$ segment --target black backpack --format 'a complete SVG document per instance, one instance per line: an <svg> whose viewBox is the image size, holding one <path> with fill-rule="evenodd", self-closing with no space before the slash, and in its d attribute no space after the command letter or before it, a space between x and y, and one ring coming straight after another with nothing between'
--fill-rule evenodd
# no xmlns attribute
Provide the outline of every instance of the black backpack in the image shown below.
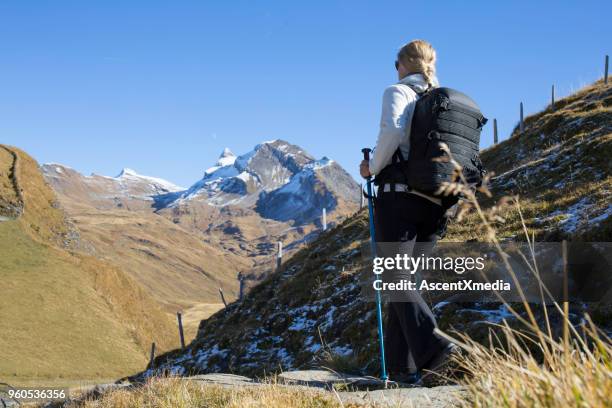
<svg viewBox="0 0 612 408"><path fill-rule="evenodd" d="M408 159L403 158L399 149L395 153L391 164L384 168L376 177L376 185L403 183L411 188L433 196L443 182L453 182L454 168L452 163L433 159L446 155L440 147L440 142L445 143L449 148L454 159L462 166L464 176L469 184L479 185L485 172L479 154L479 147L481 130L487 120L482 114L477 104L468 96L458 91L445 87L431 89L422 93L416 103L411 125L410 142L410 150Z"/></svg>

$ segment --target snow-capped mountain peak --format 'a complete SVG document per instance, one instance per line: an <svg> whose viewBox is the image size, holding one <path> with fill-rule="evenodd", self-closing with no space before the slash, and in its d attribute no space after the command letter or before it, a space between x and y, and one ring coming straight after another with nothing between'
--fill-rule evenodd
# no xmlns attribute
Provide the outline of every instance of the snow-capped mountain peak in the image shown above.
<svg viewBox="0 0 612 408"><path fill-rule="evenodd" d="M221 154L218 159L214 166L207 169L204 173L204 179L215 179L221 177L226 177L236 175L233 167L237 158L231 151L230 149L226 147ZM219 174L215 174L220 170Z"/></svg>
<svg viewBox="0 0 612 408"><path fill-rule="evenodd" d="M166 180L161 178L153 177L142 175L138 173L134 170L126 167L121 170L121 171L114 179L120 182L135 183L133 182L148 183L152 189L156 191L175 192L182 191L186 188L174 184Z"/></svg>
<svg viewBox="0 0 612 408"><path fill-rule="evenodd" d="M115 178L119 178L129 176L140 176L135 170L125 167L127 168L123 168L121 171Z"/></svg>
<svg viewBox="0 0 612 408"><path fill-rule="evenodd" d="M290 221L300 224L311 222L319 217L322 208L326 208L330 216L339 202L356 204L358 197L358 185L337 163L325 156L317 160L299 146L278 139L258 144L245 154L236 155L228 148L223 149L214 166L206 170L202 178L186 189L163 179L143 175L131 168L125 168L115 177L96 175L86 176L57 164L43 165L43 171L49 180L53 180L57 188L68 189L75 185L79 185L78 191L91 191L85 198L103 207L108 205L115 206L119 203L126 208L144 208L149 201L157 211L194 206L198 208L219 207L231 206L247 212L251 211L264 218L283 222Z"/></svg>
<svg viewBox="0 0 612 408"><path fill-rule="evenodd" d="M218 160L216 164L216 165L221 167L226 166L233 165L236 159L236 157L231 151L228 147L225 147Z"/></svg>
<svg viewBox="0 0 612 408"><path fill-rule="evenodd" d="M261 191L272 191L288 183L294 175L305 169L308 164L314 161L314 158L300 148L285 141L277 139L258 144L250 151L239 156L234 155L228 148L224 149L215 165L205 171L204 177L182 194L181 199L193 199L199 197L205 198L210 204L222 206L230 203L235 204L241 201L248 205L255 201Z"/></svg>
<svg viewBox="0 0 612 408"><path fill-rule="evenodd" d="M317 160L301 148L279 139L258 144L249 152L235 157L227 147L223 152L216 165L206 170L204 177L193 185L186 191L178 194L174 200L165 204L170 207L193 200L203 202L216 207L231 205L254 209L266 218L271 218L283 221L291 219L302 223L317 217L324 206L330 211L336 204L339 197L343 200L353 201L358 189L357 185L348 174L332 160L326 157Z"/></svg>

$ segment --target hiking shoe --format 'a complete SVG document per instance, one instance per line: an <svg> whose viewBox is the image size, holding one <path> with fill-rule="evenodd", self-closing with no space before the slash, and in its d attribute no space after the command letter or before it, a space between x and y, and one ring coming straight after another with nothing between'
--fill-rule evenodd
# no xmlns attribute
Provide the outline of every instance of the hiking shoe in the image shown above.
<svg viewBox="0 0 612 408"><path fill-rule="evenodd" d="M403 384L408 384L408 385L417 383L419 379L419 378L418 374L412 374L401 372L392 372L391 371L389 380L396 383Z"/></svg>
<svg viewBox="0 0 612 408"><path fill-rule="evenodd" d="M457 363L456 358L461 355L461 348L451 342L447 347L438 354L429 362L427 366L423 368L423 373L421 379L421 384L425 387L432 387L452 384L452 376L457 367Z"/></svg>

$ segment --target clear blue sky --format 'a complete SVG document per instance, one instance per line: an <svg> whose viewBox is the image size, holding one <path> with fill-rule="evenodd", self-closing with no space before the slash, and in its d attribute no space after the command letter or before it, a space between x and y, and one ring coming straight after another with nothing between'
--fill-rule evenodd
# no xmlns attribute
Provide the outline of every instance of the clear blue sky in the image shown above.
<svg viewBox="0 0 612 408"><path fill-rule="evenodd" d="M428 39L438 50L440 83L465 91L479 103L487 118L498 118L501 137L505 138L517 121L519 101L524 101L526 113L542 109L549 100L551 83L562 96L603 75L604 55L609 53L611 2L425 1L384 2L282 1L45 1L3 0L0 9L0 142L22 147L41 162L61 162L82 172L115 175L125 166L187 186L201 177L203 170L212 165L225 145L238 154L246 152L259 142L279 138L298 144L318 158L325 155L335 159L356 177L361 147L374 144L378 128L382 90L395 81L394 56L399 46L414 38ZM488 125L483 133L482 148L492 143L492 126Z"/></svg>

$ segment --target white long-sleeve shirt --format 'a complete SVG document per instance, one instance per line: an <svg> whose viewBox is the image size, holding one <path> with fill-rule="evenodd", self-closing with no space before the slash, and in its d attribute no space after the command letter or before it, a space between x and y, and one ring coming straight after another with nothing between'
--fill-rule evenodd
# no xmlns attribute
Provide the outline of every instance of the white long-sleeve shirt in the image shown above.
<svg viewBox="0 0 612 408"><path fill-rule="evenodd" d="M428 88L428 84L421 73L408 75L397 83L386 88L383 95L382 112L379 132L377 142L369 161L369 170L371 174L376 175L385 167L391 163L393 154L399 146L403 158L407 159L410 147L410 128L415 105L418 98L417 92L423 92ZM433 86L438 87L438 81L434 77Z"/></svg>

